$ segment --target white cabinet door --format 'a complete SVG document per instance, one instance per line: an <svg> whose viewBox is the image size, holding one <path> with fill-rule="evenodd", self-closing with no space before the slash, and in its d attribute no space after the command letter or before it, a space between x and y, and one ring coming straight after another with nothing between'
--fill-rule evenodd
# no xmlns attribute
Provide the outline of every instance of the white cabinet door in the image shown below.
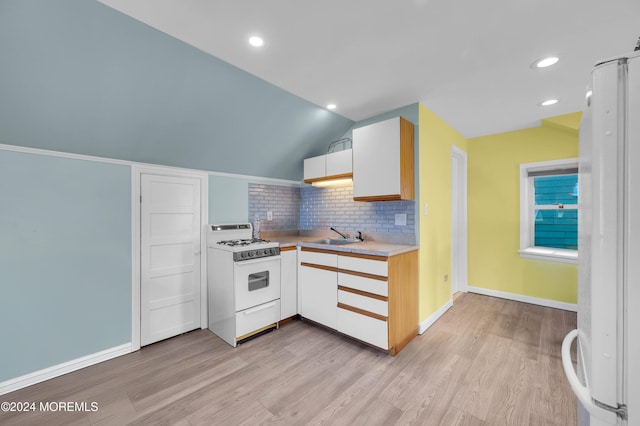
<svg viewBox="0 0 640 426"><path fill-rule="evenodd" d="M359 128L353 130L353 198L396 194L400 193L400 151L399 147L400 129L399 117Z"/></svg>
<svg viewBox="0 0 640 426"><path fill-rule="evenodd" d="M390 119L353 130L353 196L356 201L379 201L414 200L415 196L414 173L414 127L412 123L401 117Z"/></svg>
<svg viewBox="0 0 640 426"><path fill-rule="evenodd" d="M337 302L337 272L306 266L299 266L300 314L304 317L336 330Z"/></svg>
<svg viewBox="0 0 640 426"><path fill-rule="evenodd" d="M351 149L330 153L326 155L326 176L344 175L352 173L352 149Z"/></svg>
<svg viewBox="0 0 640 426"><path fill-rule="evenodd" d="M280 320L291 317L298 313L297 306L297 250L289 250L287 251L281 251L281 295L280 299L281 309L281 313Z"/></svg>
<svg viewBox="0 0 640 426"><path fill-rule="evenodd" d="M311 180L326 177L326 155L322 155L320 156L304 159L304 181Z"/></svg>
<svg viewBox="0 0 640 426"><path fill-rule="evenodd" d="M201 199L199 179L192 178L141 174L141 299L140 303L141 317L141 346L147 345L200 327L200 264L201 260L200 247L200 205Z"/></svg>

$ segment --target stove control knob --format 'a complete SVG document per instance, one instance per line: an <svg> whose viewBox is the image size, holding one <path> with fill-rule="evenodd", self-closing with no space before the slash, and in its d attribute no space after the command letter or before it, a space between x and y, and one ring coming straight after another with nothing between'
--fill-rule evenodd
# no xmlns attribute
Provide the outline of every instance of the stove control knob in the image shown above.
<svg viewBox="0 0 640 426"><path fill-rule="evenodd" d="M248 254L248 257L253 257L254 253L250 251L251 252L246 253Z"/></svg>
<svg viewBox="0 0 640 426"><path fill-rule="evenodd" d="M242 258L246 258L247 255L246 252L243 252L240 254Z"/></svg>

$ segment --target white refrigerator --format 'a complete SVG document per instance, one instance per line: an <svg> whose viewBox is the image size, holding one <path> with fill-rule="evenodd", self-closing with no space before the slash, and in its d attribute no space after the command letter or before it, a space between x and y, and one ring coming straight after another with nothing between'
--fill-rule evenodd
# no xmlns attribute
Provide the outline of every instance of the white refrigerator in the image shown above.
<svg viewBox="0 0 640 426"><path fill-rule="evenodd" d="M567 335L561 348L564 371L578 400L578 422L580 426L624 425L633 426L640 425L640 50L628 55L598 63L592 71L591 90L583 116L580 131L579 160L579 256L578 291L578 328ZM577 341L577 369L572 364L570 350L573 340Z"/></svg>

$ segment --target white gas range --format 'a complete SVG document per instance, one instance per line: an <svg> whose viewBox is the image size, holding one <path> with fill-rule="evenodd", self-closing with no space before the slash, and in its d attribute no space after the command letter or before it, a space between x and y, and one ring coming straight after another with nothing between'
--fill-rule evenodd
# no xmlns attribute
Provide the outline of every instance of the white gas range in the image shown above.
<svg viewBox="0 0 640 426"><path fill-rule="evenodd" d="M252 238L253 229L250 223L235 224L207 225L208 263L208 293L209 329L215 334L234 347L240 342L263 331L277 328L280 317L280 264L281 258L278 243Z"/></svg>

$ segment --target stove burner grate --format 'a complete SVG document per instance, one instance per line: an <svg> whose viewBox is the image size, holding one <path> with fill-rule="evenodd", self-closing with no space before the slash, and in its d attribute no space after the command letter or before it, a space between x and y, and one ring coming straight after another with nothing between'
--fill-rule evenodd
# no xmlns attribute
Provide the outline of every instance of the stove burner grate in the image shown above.
<svg viewBox="0 0 640 426"><path fill-rule="evenodd" d="M270 241L259 239L253 238L251 239L244 239L228 240L218 241L217 244L224 245L232 247L241 246L248 246L254 244L268 243Z"/></svg>

